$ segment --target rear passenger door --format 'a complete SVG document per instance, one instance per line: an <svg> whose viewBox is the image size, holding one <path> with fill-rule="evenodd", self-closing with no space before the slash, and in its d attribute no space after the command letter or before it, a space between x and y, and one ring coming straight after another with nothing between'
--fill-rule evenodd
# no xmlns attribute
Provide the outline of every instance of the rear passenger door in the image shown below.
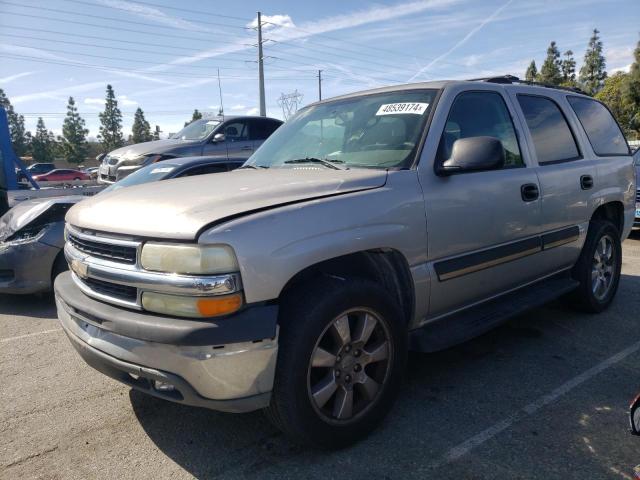
<svg viewBox="0 0 640 480"><path fill-rule="evenodd" d="M458 87L451 87L444 92L437 108L436 119L430 128L429 138L420 162L419 171L425 202L429 260L432 270L430 305L430 316L435 317L486 299L534 279L540 274L536 266L536 257L539 251L539 224L540 202L536 195L524 195L523 189L530 193L538 189L538 179L518 141L520 125L513 121L514 114L509 103L499 87L488 85L473 91L463 91ZM499 139L505 149L506 163L502 169L461 173L448 176L439 175L436 168L450 157L455 142L461 138L488 136ZM437 146L431 142L438 137Z"/></svg>
<svg viewBox="0 0 640 480"><path fill-rule="evenodd" d="M250 137L253 143L253 151L257 150L262 143L281 125L281 123L271 119L261 118L253 118L250 123Z"/></svg>
<svg viewBox="0 0 640 480"><path fill-rule="evenodd" d="M547 95L521 92L514 94L514 99L521 111L527 127L525 133L528 139L531 155L536 159L538 165L536 169L541 189L541 218L543 253L540 257L540 265L545 268L546 273L551 273L574 264L578 257L592 208L592 196L597 182L595 161L586 156L579 140L581 134L580 127L569 109L565 96L558 92L551 92Z"/></svg>

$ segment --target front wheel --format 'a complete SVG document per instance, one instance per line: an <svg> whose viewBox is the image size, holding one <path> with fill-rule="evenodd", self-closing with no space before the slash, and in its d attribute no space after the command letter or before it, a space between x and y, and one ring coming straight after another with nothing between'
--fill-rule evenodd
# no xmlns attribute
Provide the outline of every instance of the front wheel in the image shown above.
<svg viewBox="0 0 640 480"><path fill-rule="evenodd" d="M612 301L617 291L620 277L622 258L620 235L617 229L609 220L591 220L584 246L579 259L573 271L573 276L580 284L573 296L575 306L582 311L597 313L606 309Z"/></svg>
<svg viewBox="0 0 640 480"><path fill-rule="evenodd" d="M375 283L367 280L323 278L299 288L287 295L283 303L280 324L279 355L272 400L266 414L276 425L296 441L319 448L337 448L345 446L365 436L380 423L391 407L399 389L406 361L407 341L406 325L399 308L391 295Z"/></svg>

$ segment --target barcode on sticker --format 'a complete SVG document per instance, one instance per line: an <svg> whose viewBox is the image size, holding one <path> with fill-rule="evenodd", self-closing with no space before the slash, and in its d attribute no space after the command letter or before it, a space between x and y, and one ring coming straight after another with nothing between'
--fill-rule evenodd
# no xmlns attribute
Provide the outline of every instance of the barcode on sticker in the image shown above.
<svg viewBox="0 0 640 480"><path fill-rule="evenodd" d="M402 103L384 104L380 106L375 116L385 115L398 114L416 114L420 115L424 113L429 105L428 103L422 103L404 102Z"/></svg>

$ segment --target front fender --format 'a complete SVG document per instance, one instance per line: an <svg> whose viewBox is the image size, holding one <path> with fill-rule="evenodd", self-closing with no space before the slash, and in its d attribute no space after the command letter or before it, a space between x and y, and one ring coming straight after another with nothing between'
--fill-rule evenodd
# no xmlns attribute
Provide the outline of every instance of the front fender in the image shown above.
<svg viewBox="0 0 640 480"><path fill-rule="evenodd" d="M322 261L361 251L384 248L396 249L404 256L410 268L426 262L426 225L423 198L415 171L390 172L387 184L379 188L298 203L245 216L214 227L204 232L197 241L204 244L223 243L232 245L238 258L246 300L251 303L276 299L289 280L299 272Z"/></svg>

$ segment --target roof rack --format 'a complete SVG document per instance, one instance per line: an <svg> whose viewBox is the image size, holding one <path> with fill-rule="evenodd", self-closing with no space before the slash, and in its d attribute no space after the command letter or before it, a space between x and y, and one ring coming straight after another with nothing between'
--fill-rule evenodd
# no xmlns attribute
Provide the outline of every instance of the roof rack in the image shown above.
<svg viewBox="0 0 640 480"><path fill-rule="evenodd" d="M588 95L588 94L578 87L565 87L532 81L522 80L515 76L511 75L504 75L500 76L497 76L481 78L469 79L469 81L480 81L492 83L505 84L522 84L529 85L568 91L581 94Z"/></svg>

